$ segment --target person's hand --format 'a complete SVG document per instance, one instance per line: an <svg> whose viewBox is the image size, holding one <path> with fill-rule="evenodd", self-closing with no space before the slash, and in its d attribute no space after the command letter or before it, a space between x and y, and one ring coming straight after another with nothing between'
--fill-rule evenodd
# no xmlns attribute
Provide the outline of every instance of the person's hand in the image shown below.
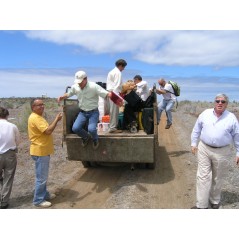
<svg viewBox="0 0 239 239"><path fill-rule="evenodd" d="M63 101L63 97L61 96L57 98L57 102L60 103L61 101L62 99Z"/></svg>
<svg viewBox="0 0 239 239"><path fill-rule="evenodd" d="M197 148L196 146L192 146L191 149L192 154L196 155L194 154L196 154L198 149Z"/></svg>
<svg viewBox="0 0 239 239"><path fill-rule="evenodd" d="M112 92L108 92L108 95L107 95L110 99L112 96Z"/></svg>
<svg viewBox="0 0 239 239"><path fill-rule="evenodd" d="M59 113L58 113L56 117L57 121L60 121L62 119L63 115L63 113L61 112Z"/></svg>
<svg viewBox="0 0 239 239"><path fill-rule="evenodd" d="M123 101L119 103L119 107L120 107L124 106L124 101Z"/></svg>

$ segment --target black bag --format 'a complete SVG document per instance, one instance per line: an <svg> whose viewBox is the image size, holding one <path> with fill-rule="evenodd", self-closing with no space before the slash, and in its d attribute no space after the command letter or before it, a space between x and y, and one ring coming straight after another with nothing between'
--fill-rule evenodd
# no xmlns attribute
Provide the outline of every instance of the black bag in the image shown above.
<svg viewBox="0 0 239 239"><path fill-rule="evenodd" d="M126 94L124 98L132 108L134 108L135 111L137 111L141 110L143 102L142 100L133 89L130 93Z"/></svg>
<svg viewBox="0 0 239 239"><path fill-rule="evenodd" d="M145 100L143 104L143 108L149 108L153 107L154 102L156 102L156 97L157 99L156 92L156 84L154 84L150 94L146 100Z"/></svg>
<svg viewBox="0 0 239 239"><path fill-rule="evenodd" d="M153 90L146 100L143 105L144 108L149 108L153 107L153 104L156 100L156 94Z"/></svg>
<svg viewBox="0 0 239 239"><path fill-rule="evenodd" d="M144 108L142 114L142 123L144 130L147 134L153 134L154 132L154 112L153 108Z"/></svg>

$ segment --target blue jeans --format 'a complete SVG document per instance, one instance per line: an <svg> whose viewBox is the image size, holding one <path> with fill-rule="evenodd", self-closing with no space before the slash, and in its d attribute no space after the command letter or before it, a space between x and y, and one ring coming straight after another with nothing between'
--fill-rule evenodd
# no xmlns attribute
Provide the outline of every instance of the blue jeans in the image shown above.
<svg viewBox="0 0 239 239"><path fill-rule="evenodd" d="M174 108L175 101L171 99L169 100L167 100L163 99L158 105L158 109L157 120L158 124L160 121L161 115L164 110L165 110L167 118L167 123L168 125L172 124L172 111L171 113L173 106Z"/></svg>
<svg viewBox="0 0 239 239"><path fill-rule="evenodd" d="M90 134L93 140L94 141L98 140L97 128L97 124L99 120L99 111L98 109L87 112L80 112L77 117L73 125L72 130L75 133L83 139L86 139L89 135ZM86 122L88 122L88 133L84 128Z"/></svg>
<svg viewBox="0 0 239 239"><path fill-rule="evenodd" d="M33 203L35 205L39 204L49 198L49 193L46 188L47 181L48 177L49 169L50 155L46 156L35 156L31 155L32 158L35 162L35 190L34 194Z"/></svg>

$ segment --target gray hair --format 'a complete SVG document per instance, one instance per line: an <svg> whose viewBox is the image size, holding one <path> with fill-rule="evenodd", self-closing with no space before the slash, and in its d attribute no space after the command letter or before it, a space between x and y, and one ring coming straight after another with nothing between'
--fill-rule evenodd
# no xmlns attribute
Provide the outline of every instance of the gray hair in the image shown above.
<svg viewBox="0 0 239 239"><path fill-rule="evenodd" d="M229 98L226 94L220 93L216 95L215 100L218 98L223 98L227 101L225 102L229 102Z"/></svg>

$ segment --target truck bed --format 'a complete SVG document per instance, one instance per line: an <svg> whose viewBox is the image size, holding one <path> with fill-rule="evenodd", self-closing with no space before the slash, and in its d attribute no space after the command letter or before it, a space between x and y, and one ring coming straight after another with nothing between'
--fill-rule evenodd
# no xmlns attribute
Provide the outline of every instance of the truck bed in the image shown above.
<svg viewBox="0 0 239 239"><path fill-rule="evenodd" d="M93 142L91 140L86 147L81 147L82 139L77 135L72 132L71 128L73 123L79 112L78 106L74 104L64 104L64 111L63 124L64 140L66 145L67 151L67 159L70 160L81 161L85 167L89 167L93 164L101 162L120 163L122 162L127 163L132 163L147 164L148 168L154 168L155 160L155 150L158 136L157 135L157 124L154 123L154 134L147 134L144 130L140 130L136 133L132 133L125 129L122 133L109 133L106 131L98 131L99 139L99 146L95 151L92 146ZM157 106L154 109L154 122L156 122L156 114Z"/></svg>
<svg viewBox="0 0 239 239"><path fill-rule="evenodd" d="M70 134L66 136L67 152L69 160L87 161L104 162L117 162L140 163L154 163L154 135L148 135L141 131L141 132L133 134L127 133L114 134L114 135L107 133L99 135L99 140L100 144L98 150L93 150L92 143L91 141L86 147L82 147L81 144L82 141L81 138L74 134Z"/></svg>

